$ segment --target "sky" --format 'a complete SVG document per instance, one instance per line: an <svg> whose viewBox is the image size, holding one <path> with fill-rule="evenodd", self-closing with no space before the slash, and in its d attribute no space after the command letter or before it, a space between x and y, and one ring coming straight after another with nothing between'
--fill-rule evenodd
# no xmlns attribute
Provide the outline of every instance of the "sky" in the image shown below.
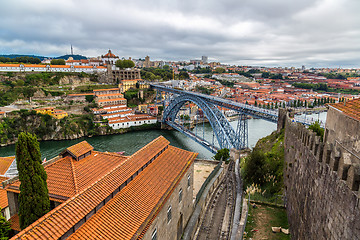
<svg viewBox="0 0 360 240"><path fill-rule="evenodd" d="M0 54L31 54L47 56L58 56L70 53L70 45L73 45L74 53L92 57L103 55L109 50L121 57L143 58L148 55L151 60L182 60L199 59L204 55L209 57L209 61L238 65L296 67L327 67L360 68L360 0L156 0L134 0L130 1L118 0L30 0L0 0Z"/></svg>

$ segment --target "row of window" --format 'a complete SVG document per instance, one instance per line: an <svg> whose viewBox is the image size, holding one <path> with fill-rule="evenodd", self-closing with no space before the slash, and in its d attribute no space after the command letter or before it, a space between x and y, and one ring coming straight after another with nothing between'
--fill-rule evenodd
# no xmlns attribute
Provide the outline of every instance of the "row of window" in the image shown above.
<svg viewBox="0 0 360 240"><path fill-rule="evenodd" d="M140 125L142 122L142 121L137 122L139 123ZM125 123L122 123L122 127L123 125L124 127ZM118 123L117 126L120 126L120 123ZM136 124L137 123L135 120L134 124ZM128 126L129 124L129 122L126 123ZM148 123L150 123L150 120L148 120ZM145 124L146 122L145 120L143 123Z"/></svg>
<svg viewBox="0 0 360 240"><path fill-rule="evenodd" d="M172 216L172 209L171 204L168 208L167 213L167 223L170 223ZM157 240L157 229L156 227L151 236L151 240ZM182 187L179 191L179 203L181 203L183 195L183 192ZM187 178L187 184L188 190L191 184L191 178L190 173Z"/></svg>

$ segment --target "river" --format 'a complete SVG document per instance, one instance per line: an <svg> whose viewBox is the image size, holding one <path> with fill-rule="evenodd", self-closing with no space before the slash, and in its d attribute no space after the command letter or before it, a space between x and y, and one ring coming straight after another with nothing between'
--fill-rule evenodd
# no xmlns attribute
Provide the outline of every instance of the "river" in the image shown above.
<svg viewBox="0 0 360 240"><path fill-rule="evenodd" d="M143 131L131 132L123 134L103 136L99 136L88 138L83 138L74 140L54 141L46 141L40 142L40 147L42 155L42 158L50 159L56 156L66 148L79 142L85 140L89 142L93 146L95 150L100 151L118 152L125 151L125 155L131 155L152 140L161 135L170 141L170 144L176 147L199 153L198 158L205 159L211 159L213 154L197 143L180 132L164 130L147 130ZM248 119L248 137L249 147L253 148L259 139L268 135L276 129L276 125L277 124L260 119ZM203 133L209 142L212 142L212 129L210 124L204 124L204 134L202 131L202 127L192 130L197 132L201 137ZM0 157L10 156L15 155L15 145L12 145L4 147L0 147ZM322 121L326 119L326 113L319 113L321 114L306 115L315 119L319 117ZM237 121L234 121L230 123L236 130Z"/></svg>

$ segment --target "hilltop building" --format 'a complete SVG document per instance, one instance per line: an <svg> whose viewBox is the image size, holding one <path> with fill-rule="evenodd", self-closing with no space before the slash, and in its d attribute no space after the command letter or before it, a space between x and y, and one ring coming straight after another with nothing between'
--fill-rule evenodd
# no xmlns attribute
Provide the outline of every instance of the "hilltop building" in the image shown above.
<svg viewBox="0 0 360 240"><path fill-rule="evenodd" d="M119 57L112 53L110 49L109 49L108 53L104 55L101 56L101 60L102 59L104 65L115 65L116 61L119 60Z"/></svg>
<svg viewBox="0 0 360 240"><path fill-rule="evenodd" d="M173 239L181 237L183 230L193 211L193 178L195 153L183 150L169 145L169 141L160 136L132 155L128 157L113 153L95 151L91 145L84 141L66 149L56 158L44 164L48 176L47 181L52 210L25 229L20 231L18 221L18 206L17 199L20 183L16 178L6 183L5 188L8 194L11 217L10 221L12 229L19 232L14 238L23 239Z"/></svg>
<svg viewBox="0 0 360 240"><path fill-rule="evenodd" d="M97 73L106 72L107 68L103 66L98 66L76 65L53 65L47 64L49 65L35 64L0 64L0 72L75 72L82 73L80 72L91 73Z"/></svg>

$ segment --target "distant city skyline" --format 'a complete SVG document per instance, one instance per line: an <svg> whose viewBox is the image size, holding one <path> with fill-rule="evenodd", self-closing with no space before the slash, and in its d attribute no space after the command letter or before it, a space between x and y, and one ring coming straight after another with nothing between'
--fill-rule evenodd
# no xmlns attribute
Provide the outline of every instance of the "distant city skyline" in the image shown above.
<svg viewBox="0 0 360 240"><path fill-rule="evenodd" d="M144 58L148 55L154 60L174 61L199 59L203 56L208 56L208 62L214 61L227 64L275 67L327 67L360 68L360 16L357 12L360 8L360 0L315 0L293 1L281 0L271 1L263 0L238 2L234 0L218 1L168 1L162 0L155 2L141 0L129 2L121 2L113 0L99 1L69 0L58 2L40 0L28 1L20 0L18 1L4 1L0 10L2 21L0 29L0 54L30 54L48 56L57 56L70 54L72 45L74 53L91 57L103 55L110 49L120 57Z"/></svg>

